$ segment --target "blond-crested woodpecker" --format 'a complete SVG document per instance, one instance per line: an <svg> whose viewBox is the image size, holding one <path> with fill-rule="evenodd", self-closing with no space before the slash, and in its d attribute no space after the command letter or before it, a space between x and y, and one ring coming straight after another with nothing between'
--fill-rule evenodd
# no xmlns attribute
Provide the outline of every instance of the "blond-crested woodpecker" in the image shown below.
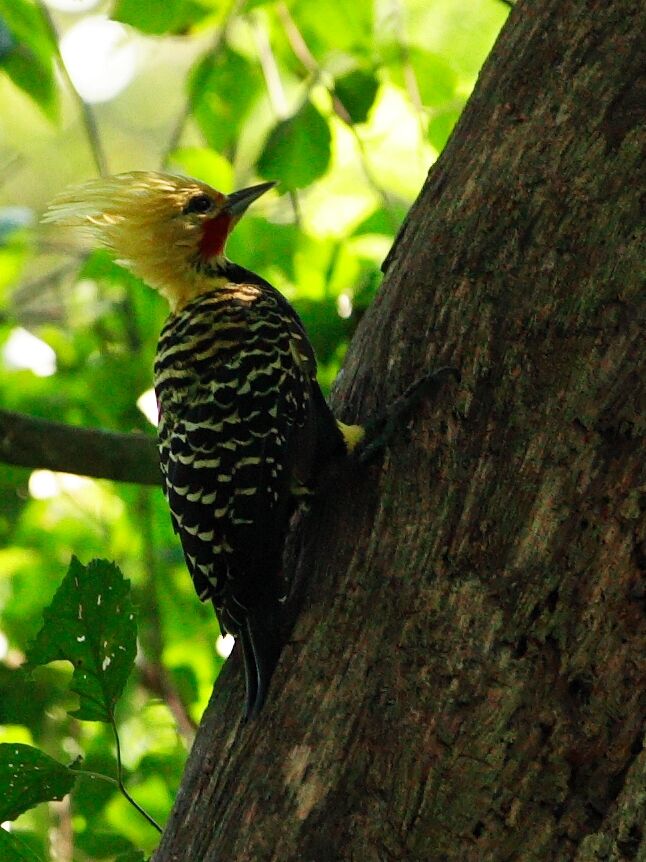
<svg viewBox="0 0 646 862"><path fill-rule="evenodd" d="M263 705L281 647L278 629L281 559L287 527L299 500L310 491L320 470L333 456L350 452L362 441L362 426L347 426L334 419L317 383L315 355L299 317L284 297L261 277L225 257L227 237L250 204L275 185L267 182L226 195L194 179L151 172L132 172L87 182L55 198L44 220L78 228L115 253L120 262L167 298L171 311L159 338L154 373L159 415L158 433L161 468L173 525L180 538L187 565L200 600L212 600L221 628L241 640L246 680L246 717L255 717Z"/></svg>

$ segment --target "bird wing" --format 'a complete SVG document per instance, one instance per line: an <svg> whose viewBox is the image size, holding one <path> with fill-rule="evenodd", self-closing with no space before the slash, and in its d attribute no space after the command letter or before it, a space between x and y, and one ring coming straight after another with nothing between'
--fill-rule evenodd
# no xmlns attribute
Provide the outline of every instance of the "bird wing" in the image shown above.
<svg viewBox="0 0 646 862"><path fill-rule="evenodd" d="M202 599L213 598L222 625L235 634L248 609L275 600L284 537L293 505L291 492L294 464L304 462L303 451L312 435L307 432L312 420L312 389L315 385L313 357L292 310L253 285L237 285L227 300L223 289L200 298L162 332L156 370L156 387L160 404L160 453L171 512L197 592Z"/></svg>

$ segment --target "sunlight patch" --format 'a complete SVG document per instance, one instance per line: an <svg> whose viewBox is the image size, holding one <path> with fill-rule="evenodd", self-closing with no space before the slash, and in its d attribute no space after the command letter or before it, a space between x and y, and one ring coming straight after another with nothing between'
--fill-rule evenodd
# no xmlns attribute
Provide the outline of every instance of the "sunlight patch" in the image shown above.
<svg viewBox="0 0 646 862"><path fill-rule="evenodd" d="M142 393L136 402L137 407L150 423L156 427L158 424L158 411L157 402L154 390L151 388Z"/></svg>
<svg viewBox="0 0 646 862"><path fill-rule="evenodd" d="M216 650L219 655L224 658L228 658L232 651L235 643L235 639L232 635L228 634L223 636L219 635L216 641Z"/></svg>
<svg viewBox="0 0 646 862"><path fill-rule="evenodd" d="M77 91L86 102L97 103L111 100L127 87L136 74L138 49L126 28L117 22L108 20L103 14L85 18L71 27L61 40L61 52L66 67Z"/></svg>
<svg viewBox="0 0 646 862"><path fill-rule="evenodd" d="M6 367L15 370L30 370L39 377L45 377L52 376L56 371L56 355L53 349L43 341L22 327L16 327L12 331L3 348L3 359Z"/></svg>

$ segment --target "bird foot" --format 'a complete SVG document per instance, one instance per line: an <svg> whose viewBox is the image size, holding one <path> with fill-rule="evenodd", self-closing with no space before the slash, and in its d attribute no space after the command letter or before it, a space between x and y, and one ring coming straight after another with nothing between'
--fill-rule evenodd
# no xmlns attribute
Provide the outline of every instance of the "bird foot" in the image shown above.
<svg viewBox="0 0 646 862"><path fill-rule="evenodd" d="M459 383L462 376L456 367L445 366L438 369L414 381L387 409L383 414L367 422L365 428L365 436L357 451L357 460L363 464L367 463L385 448L400 428L405 419L423 398L436 396L450 377Z"/></svg>

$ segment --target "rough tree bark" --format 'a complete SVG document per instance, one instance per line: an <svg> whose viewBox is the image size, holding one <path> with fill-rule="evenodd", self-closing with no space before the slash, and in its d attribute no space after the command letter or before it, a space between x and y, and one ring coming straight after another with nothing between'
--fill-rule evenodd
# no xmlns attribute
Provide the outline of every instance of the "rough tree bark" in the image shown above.
<svg viewBox="0 0 646 862"><path fill-rule="evenodd" d="M305 584L305 602L260 719L243 727L241 668L235 659L226 666L204 718L155 862L383 860L577 860L646 859L643 837L646 767L641 741L644 698L644 532L643 293L639 276L640 222L638 179L643 168L637 125L646 97L640 62L646 24L643 4L632 0L527 0L514 8L453 137L431 174L390 255L383 287L357 333L333 401L346 420L368 415L425 370L446 364L460 367L464 380L421 409L375 466L339 475L298 527L288 552L287 571Z"/></svg>

